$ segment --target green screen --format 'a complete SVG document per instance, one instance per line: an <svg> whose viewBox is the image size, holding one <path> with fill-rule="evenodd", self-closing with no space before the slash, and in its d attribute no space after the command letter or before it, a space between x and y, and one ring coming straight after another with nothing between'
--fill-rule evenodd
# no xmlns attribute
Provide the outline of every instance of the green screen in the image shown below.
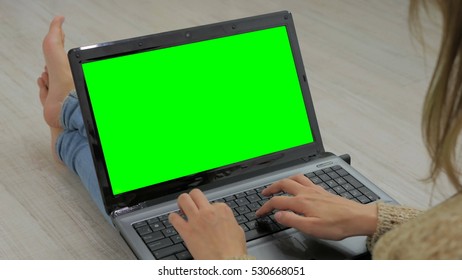
<svg viewBox="0 0 462 280"><path fill-rule="evenodd" d="M313 139L296 70L285 26L268 29L118 57L84 63L83 69L112 189L115 195L158 183L235 163L310 143Z"/></svg>

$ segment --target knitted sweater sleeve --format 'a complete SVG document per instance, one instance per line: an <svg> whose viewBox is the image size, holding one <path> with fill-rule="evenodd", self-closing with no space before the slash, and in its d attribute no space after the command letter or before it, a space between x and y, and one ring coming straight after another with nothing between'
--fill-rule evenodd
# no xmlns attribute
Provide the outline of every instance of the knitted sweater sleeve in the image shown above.
<svg viewBox="0 0 462 280"><path fill-rule="evenodd" d="M401 206L388 204L379 202L377 206L378 206L378 220L377 227L375 233L367 238L367 248L371 253L377 241L387 232L399 225L409 220L414 218L419 215L422 211L412 208Z"/></svg>

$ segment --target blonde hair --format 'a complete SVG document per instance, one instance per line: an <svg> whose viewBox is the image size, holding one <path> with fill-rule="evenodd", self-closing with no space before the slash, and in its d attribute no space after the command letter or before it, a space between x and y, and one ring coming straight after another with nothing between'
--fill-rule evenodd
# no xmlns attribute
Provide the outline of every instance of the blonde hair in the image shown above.
<svg viewBox="0 0 462 280"><path fill-rule="evenodd" d="M409 21L411 28L415 31L420 31L419 11L423 8L428 14L431 7L438 7L442 16L442 36L438 59L427 93L424 104L422 120L422 131L425 144L432 160L429 178L434 183L441 172L445 172L450 181L458 191L462 191L462 184L460 180L460 172L457 166L456 156L458 139L462 128L462 44L462 0L411 0L409 12ZM421 34L416 35L421 39Z"/></svg>

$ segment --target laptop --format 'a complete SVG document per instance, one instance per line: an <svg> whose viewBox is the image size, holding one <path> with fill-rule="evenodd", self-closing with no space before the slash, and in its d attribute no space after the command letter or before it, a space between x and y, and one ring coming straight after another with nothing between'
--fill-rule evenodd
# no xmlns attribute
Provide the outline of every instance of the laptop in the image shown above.
<svg viewBox="0 0 462 280"><path fill-rule="evenodd" d="M236 219L246 234L248 253L260 259L335 259L354 258L366 253L365 237L353 237L338 241L319 240L275 222L273 215L257 218L255 212L268 198L261 195L261 190L275 181L301 173L331 192L362 203L373 203L378 200L395 203L393 199L352 167L341 157L325 151L316 117L291 13L284 11L274 13L140 37L72 49L68 54L105 207L115 226L138 259L192 259L182 239L168 221L168 214L178 210L176 199L178 195L194 188L200 188L212 202L225 202L233 209Z"/></svg>

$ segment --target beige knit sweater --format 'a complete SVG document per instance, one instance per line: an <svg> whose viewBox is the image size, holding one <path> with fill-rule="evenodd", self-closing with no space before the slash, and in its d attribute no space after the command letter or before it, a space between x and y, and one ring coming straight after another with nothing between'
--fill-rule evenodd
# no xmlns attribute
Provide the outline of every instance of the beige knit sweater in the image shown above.
<svg viewBox="0 0 462 280"><path fill-rule="evenodd" d="M423 212L410 208L379 203L378 206L378 225L375 234L368 238L367 245L374 259L462 259L462 193L458 193L452 197L435 207Z"/></svg>

